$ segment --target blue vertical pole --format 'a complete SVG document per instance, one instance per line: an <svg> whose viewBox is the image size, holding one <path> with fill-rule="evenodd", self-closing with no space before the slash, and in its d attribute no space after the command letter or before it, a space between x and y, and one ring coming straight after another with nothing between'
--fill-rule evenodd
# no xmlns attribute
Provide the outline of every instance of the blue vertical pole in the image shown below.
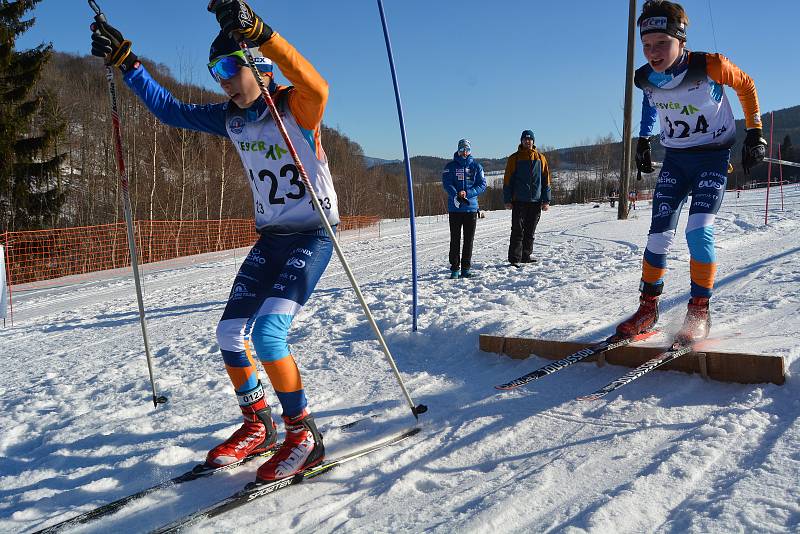
<svg viewBox="0 0 800 534"><path fill-rule="evenodd" d="M413 331L417 332L417 304L418 300L417 295L417 272L415 215L413 189L413 181L409 155L401 101L397 78L388 29L382 3L382 0L377 0L378 7L381 19L392 77L395 94L405 161L409 202L411 242L412 268L412 327Z"/></svg>

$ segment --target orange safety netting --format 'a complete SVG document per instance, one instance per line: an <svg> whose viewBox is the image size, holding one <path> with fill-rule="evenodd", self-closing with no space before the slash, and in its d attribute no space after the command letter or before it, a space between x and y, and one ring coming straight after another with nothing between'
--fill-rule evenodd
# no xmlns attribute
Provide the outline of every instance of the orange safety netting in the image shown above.
<svg viewBox="0 0 800 534"><path fill-rule="evenodd" d="M8 233L0 235L0 243L5 244L8 282L14 285L129 266L130 260L126 224L122 222L105 225ZM252 219L233 219L227 220L177 221L134 221L134 232L139 262L143 264L199 254L251 246L258 238ZM338 228L339 233L355 231L360 235L362 230L376 228L379 220L376 216L343 217Z"/></svg>

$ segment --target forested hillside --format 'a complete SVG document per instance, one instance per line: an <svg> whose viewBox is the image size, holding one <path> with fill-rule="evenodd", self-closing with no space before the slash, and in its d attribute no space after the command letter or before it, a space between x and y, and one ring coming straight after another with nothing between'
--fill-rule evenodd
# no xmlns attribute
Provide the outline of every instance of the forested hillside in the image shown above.
<svg viewBox="0 0 800 534"><path fill-rule="evenodd" d="M564 170L589 165L593 162L611 160L611 168L619 169L622 150L620 141L613 142L609 138L598 143L584 146L558 149L554 151L558 162L557 167ZM778 146L780 145L782 159L793 161L800 159L800 148L793 147L793 142L800 142L800 105L789 108L774 111L773 157L778 159ZM734 171L729 178L729 183L733 186L743 187L750 182L762 182L767 179L768 165L758 165L749 176L745 176L740 165L742 144L746 132L744 120L736 120L737 136L736 143L732 148L732 160ZM663 161L664 149L658 141L658 136L653 136L653 161ZM762 114L763 132L764 136L769 143L772 118L769 112ZM791 176L800 177L800 169L784 167L784 178ZM635 119L635 126L639 127ZM776 172L775 166L772 172Z"/></svg>
<svg viewBox="0 0 800 534"><path fill-rule="evenodd" d="M134 214L138 219L187 220L251 217L252 213L249 188L242 176L241 164L229 141L209 135L166 127L158 122L119 80L119 104L123 128L123 142ZM57 109L67 126L53 151L66 155L56 183L67 198L61 213L50 222L49 227L95 225L117 221L122 219L119 183L113 155L107 87L101 62L93 57L54 53L39 84L55 93ZM397 162L367 166L369 161L359 144L336 130L324 126L323 141L339 196L341 212L346 215L376 215L388 218L407 216L407 197L404 164ZM553 169L561 172L576 171L581 180L606 180L608 174L618 173L621 147L610 135L593 145L558 149L542 147ZM445 200L439 184L442 168L451 159L449 154L442 157L416 156L412 158L417 215L445 213ZM145 60L150 72L179 99L200 104L223 101L225 95L193 85L180 83L168 68ZM792 139L800 139L800 105L775 112L775 145L782 143L782 159L796 159L800 149L792 149ZM733 149L735 170L730 183L742 186L748 181L764 181L768 166L760 165L746 180L738 164L744 127L738 120L738 143ZM556 202L568 202L578 197L572 191L580 186L555 179ZM499 190L489 190L482 200L482 207L498 210L502 204ZM504 170L505 159L477 158L487 171ZM654 145L654 160L661 160L664 151L656 141ZM785 177L798 174L797 169L785 168ZM764 117L766 137L770 119L768 113Z"/></svg>
<svg viewBox="0 0 800 534"><path fill-rule="evenodd" d="M130 192L135 216L142 219L185 220L251 217L252 209L248 184L243 178L239 158L228 140L210 135L171 128L160 124L118 79L118 103L122 120L124 156L130 182ZM120 189L114 157L105 69L97 58L56 53L46 68L40 84L56 93L59 111L68 125L55 150L67 154L57 182L68 196L60 217L51 226L77 226L109 223L121 219ZM381 212L381 196L370 184L383 173L379 170L367 171L361 147L336 130L324 127L323 142L341 201L341 210L344 215L373 214ZM178 82L168 68L145 60L148 70L180 100L201 104L224 101L225 95L196 86Z"/></svg>
<svg viewBox="0 0 800 534"><path fill-rule="evenodd" d="M622 151L621 142L611 135L596 139L594 143L565 148L556 148L545 146L539 148L547 157L552 169L556 171L564 171L599 168L619 172ZM793 142L800 142L800 105L789 108L774 111L774 120L775 124L773 133L774 151L773 157L778 158L777 149L781 145L781 159L795 161L800 158L800 148L793 147ZM440 178L441 170L450 159L449 154L442 157L426 156L415 156L411 158L414 178L419 181L434 181ZM766 165L757 167L749 178L745 178L739 164L742 142L745 136L744 120L737 120L736 124L737 130L737 141L732 150L732 160L734 164L734 173L731 178L732 182L740 181L740 185L752 180L763 181L766 177L767 169ZM506 158L481 158L479 153L472 154L483 166L486 171L504 170ZM664 151L656 135L653 139L653 160L663 161ZM393 174L401 174L405 171L402 161L383 164ZM764 137L769 141L769 130L772 119L768 112L761 116L764 126ZM784 173L800 175L800 171L790 171L785 167ZM510 154L515 147L509 147Z"/></svg>

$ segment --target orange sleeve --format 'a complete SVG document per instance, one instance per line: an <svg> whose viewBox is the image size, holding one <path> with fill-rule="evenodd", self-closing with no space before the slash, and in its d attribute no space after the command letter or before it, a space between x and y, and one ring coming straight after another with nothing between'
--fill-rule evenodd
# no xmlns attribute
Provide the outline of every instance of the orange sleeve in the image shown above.
<svg viewBox="0 0 800 534"><path fill-rule="evenodd" d="M757 92L752 78L740 69L726 57L720 54L707 54L707 73L715 82L732 87L736 92L744 112L746 128L762 128Z"/></svg>
<svg viewBox="0 0 800 534"><path fill-rule="evenodd" d="M277 65L285 77L294 85L295 89L289 95L289 107L298 124L303 128L309 130L316 130L321 123L328 96L328 84L316 70L311 63L307 60L289 43L282 36L275 32L271 38L260 46L260 51Z"/></svg>
<svg viewBox="0 0 800 534"><path fill-rule="evenodd" d="M504 185L507 186L510 184L510 180L513 173L515 169L516 163L516 152L508 157L505 171L504 176Z"/></svg>
<svg viewBox="0 0 800 534"><path fill-rule="evenodd" d="M544 154L540 153L542 164L542 177L545 178L545 183L547 186L551 186L550 176L550 172L548 163L546 158Z"/></svg>

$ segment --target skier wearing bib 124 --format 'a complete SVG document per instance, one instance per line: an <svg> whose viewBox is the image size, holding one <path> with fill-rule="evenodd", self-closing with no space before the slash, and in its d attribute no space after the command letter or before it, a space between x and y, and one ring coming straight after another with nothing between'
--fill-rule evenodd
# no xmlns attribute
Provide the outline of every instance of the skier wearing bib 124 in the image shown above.
<svg viewBox="0 0 800 534"><path fill-rule="evenodd" d="M644 92L641 127L636 154L637 168L644 173L653 172L649 139L657 117L660 122L660 139L666 154L653 196L651 225L643 261L640 304L635 314L616 327L620 335L634 335L651 329L658 319L658 299L662 292L667 254L674 240L679 214L690 193L691 199L686 236L690 252L690 299L684 324L675 337L676 342L686 344L706 337L710 326L709 302L712 292L716 270L713 224L723 198L729 170L730 148L735 143L735 126L733 114L723 86L728 85L735 90L744 111L747 133L742 152L742 165L745 172L764 158L766 142L763 138L756 89L752 79L722 55L690 51L686 49L686 29L688 18L681 5L668 1L649 0L644 3L638 23L647 64L636 71L635 84Z"/></svg>
<svg viewBox="0 0 800 534"><path fill-rule="evenodd" d="M284 38L270 28L243 0L218 4L215 13L222 29L211 45L209 70L231 100L222 104L196 105L179 102L150 76L119 31L103 22L92 25L93 54L120 68L129 87L162 122L172 126L202 131L230 138L239 153L253 194L256 226L260 236L239 269L216 333L224 363L237 395L245 423L227 440L210 451L205 462L211 468L224 466L277 447L277 432L253 357L260 359L282 407L287 436L278 450L258 469L257 480L266 481L289 476L324 459L323 440L309 411L299 371L285 339L292 320L306 302L330 260L333 246L312 204L311 199L283 139L270 114L237 40L246 39L259 71L279 109L288 132L313 185L331 226L339 222L336 196L320 136L321 121L328 94L327 82ZM275 85L270 57L293 84L293 88Z"/></svg>

